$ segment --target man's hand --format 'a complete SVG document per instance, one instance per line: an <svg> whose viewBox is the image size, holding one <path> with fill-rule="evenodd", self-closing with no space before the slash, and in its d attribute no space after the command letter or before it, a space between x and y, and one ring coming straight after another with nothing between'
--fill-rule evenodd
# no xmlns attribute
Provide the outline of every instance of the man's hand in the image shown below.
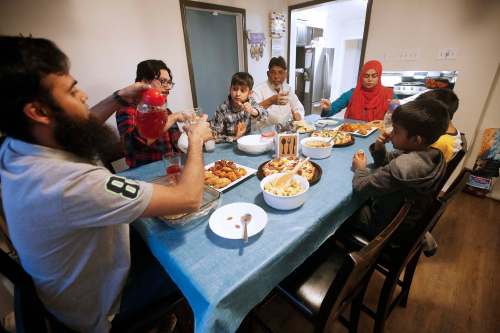
<svg viewBox="0 0 500 333"><path fill-rule="evenodd" d="M212 131L208 122L207 121L207 115L203 115L198 121L189 125L184 126L184 130L185 130L187 134L189 139L200 139L204 142L213 139Z"/></svg>
<svg viewBox="0 0 500 333"><path fill-rule="evenodd" d="M352 166L353 170L364 169L366 169L367 165L367 159L363 150L360 149L354 154L352 162Z"/></svg>
<svg viewBox="0 0 500 333"><path fill-rule="evenodd" d="M389 141L390 141L391 136L392 135L385 132L382 132L376 140L373 147L374 150L380 150L384 148L386 143Z"/></svg>
<svg viewBox="0 0 500 333"><path fill-rule="evenodd" d="M136 105L139 103L142 96L142 92L146 89L152 88L151 87L151 85L140 82L137 82L133 84L121 89L116 93L127 102L132 105Z"/></svg>
<svg viewBox="0 0 500 333"><path fill-rule="evenodd" d="M330 110L331 106L331 101L327 99L321 99L320 104L321 109L324 110Z"/></svg>

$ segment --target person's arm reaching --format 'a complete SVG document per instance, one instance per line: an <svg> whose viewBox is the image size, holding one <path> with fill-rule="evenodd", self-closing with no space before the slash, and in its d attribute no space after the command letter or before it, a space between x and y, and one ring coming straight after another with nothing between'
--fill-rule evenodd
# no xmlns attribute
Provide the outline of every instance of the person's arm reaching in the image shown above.
<svg viewBox="0 0 500 333"><path fill-rule="evenodd" d="M211 138L211 131L207 122L203 121L190 126L186 128L189 141L189 147L187 161L183 169L179 182L173 186L165 186L154 184L153 193L152 197L148 206L143 213L141 217L150 217L196 211L201 207L204 187L203 143Z"/></svg>
<svg viewBox="0 0 500 333"><path fill-rule="evenodd" d="M127 103L132 106L137 104L139 102L142 91L150 87L148 84L140 83L135 83L131 85L121 89L117 91L103 100L98 103L89 110L98 119L103 123L117 110L122 107L126 106Z"/></svg>
<svg viewBox="0 0 500 333"><path fill-rule="evenodd" d="M321 102L322 112L321 116L323 117L327 117L332 116L337 113L339 112L346 107L347 107L351 99L354 89L345 92L337 99L333 102L330 102L330 101L326 99L322 99Z"/></svg>

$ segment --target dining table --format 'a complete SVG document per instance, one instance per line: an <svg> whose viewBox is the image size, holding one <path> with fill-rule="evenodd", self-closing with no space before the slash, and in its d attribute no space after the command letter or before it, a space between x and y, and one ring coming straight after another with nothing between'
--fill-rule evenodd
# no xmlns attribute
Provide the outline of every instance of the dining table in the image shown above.
<svg viewBox="0 0 500 333"><path fill-rule="evenodd" d="M238 202L252 203L263 208L267 215L267 224L262 231L245 242L241 239L226 239L215 234L209 227L209 214L195 225L175 228L156 218L142 218L131 224L141 235L154 255L186 298L194 314L195 332L235 332L248 313L257 305L286 277L326 241L367 199L353 193L352 184L353 171L351 166L353 154L360 149L364 150L370 163L371 159L368 149L378 135L376 131L367 137L356 137L353 145L342 147L333 147L331 157L314 161L323 170L320 180L309 188L305 202L301 207L291 210L277 210L267 205L264 201L259 179L254 175L227 189L221 196L220 206ZM238 150L236 143L217 144L214 152L204 153L204 163L208 164L220 159L231 160L241 165L256 169L264 162L272 158L273 150L256 156ZM150 181L164 174L165 169L161 160L141 167L124 171L120 175L129 178ZM319 119L319 115L309 115L305 120L311 123Z"/></svg>

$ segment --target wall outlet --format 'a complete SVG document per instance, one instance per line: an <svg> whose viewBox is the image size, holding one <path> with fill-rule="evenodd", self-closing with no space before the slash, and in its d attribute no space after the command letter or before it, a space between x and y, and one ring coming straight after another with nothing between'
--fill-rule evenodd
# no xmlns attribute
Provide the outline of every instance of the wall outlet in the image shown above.
<svg viewBox="0 0 500 333"><path fill-rule="evenodd" d="M440 60L455 60L457 57L457 49L455 48L441 48L443 49L439 49L438 52L437 59Z"/></svg>
<svg viewBox="0 0 500 333"><path fill-rule="evenodd" d="M417 49L401 49L399 52L399 60L406 61L415 61L420 58L420 49L416 48Z"/></svg>

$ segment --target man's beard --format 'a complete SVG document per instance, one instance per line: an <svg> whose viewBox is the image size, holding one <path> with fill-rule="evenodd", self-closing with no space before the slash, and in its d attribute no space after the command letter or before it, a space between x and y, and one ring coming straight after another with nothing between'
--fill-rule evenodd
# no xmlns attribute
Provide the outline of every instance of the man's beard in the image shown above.
<svg viewBox="0 0 500 333"><path fill-rule="evenodd" d="M57 142L63 149L76 155L90 162L94 162L98 158L104 161L108 160L112 157L119 156L120 146L115 133L110 127L100 122L96 117L90 114L88 119L69 116L63 109L55 105L51 105L55 122L54 132L54 136Z"/></svg>

